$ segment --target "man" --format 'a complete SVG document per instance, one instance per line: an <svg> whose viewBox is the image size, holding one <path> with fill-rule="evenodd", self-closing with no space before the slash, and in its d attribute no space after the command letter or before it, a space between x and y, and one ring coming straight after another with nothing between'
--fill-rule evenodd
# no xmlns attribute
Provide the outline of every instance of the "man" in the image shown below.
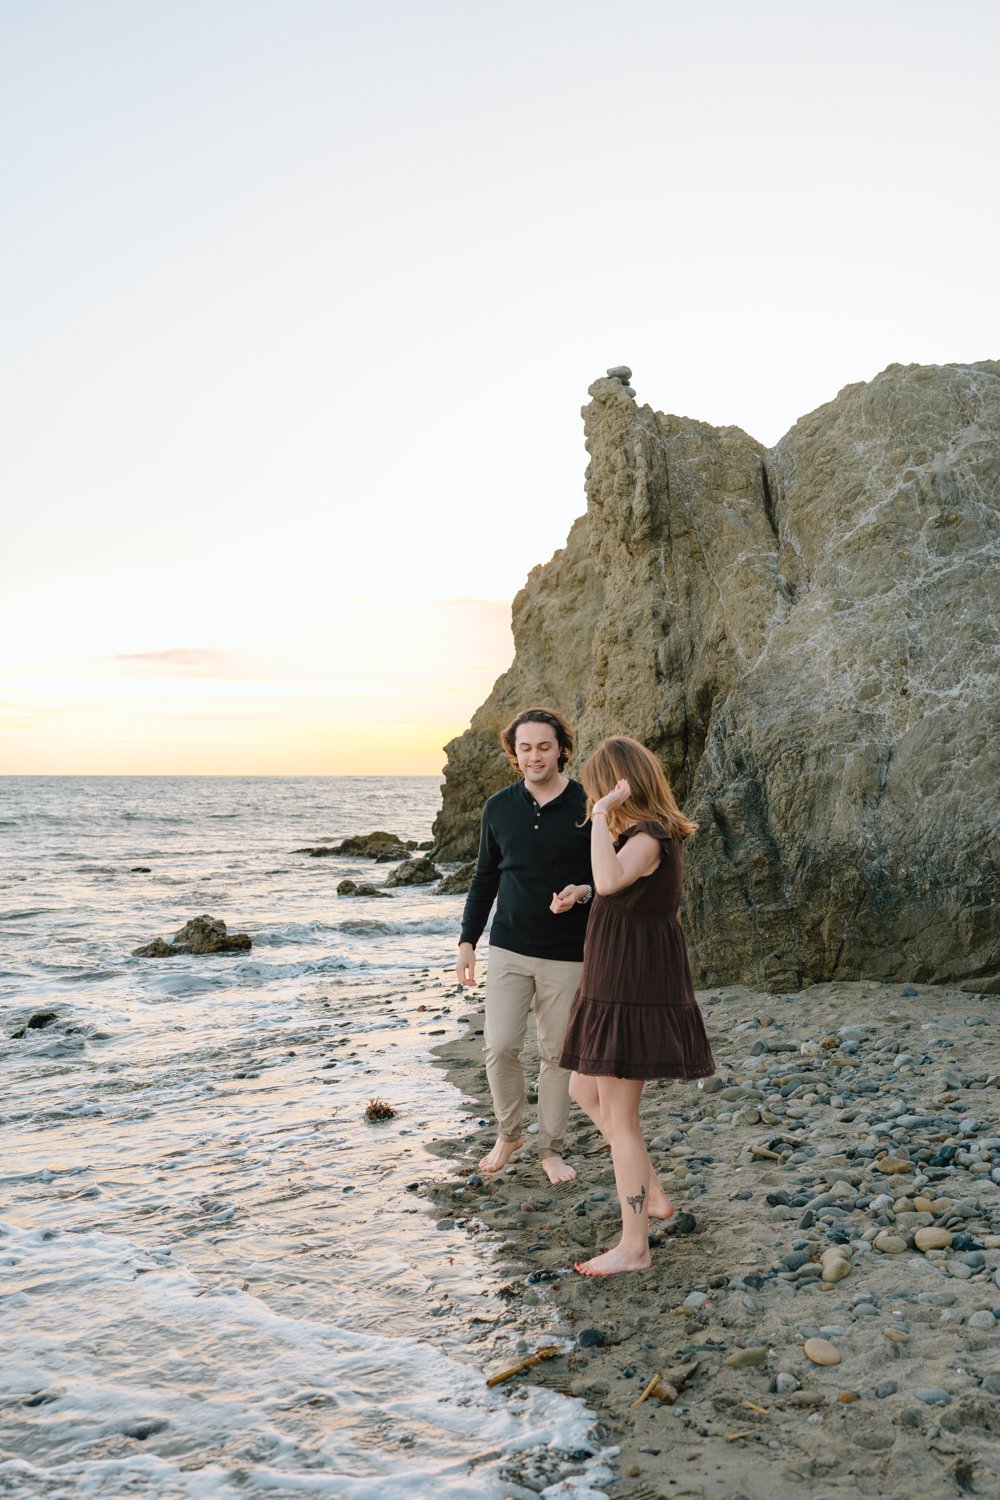
<svg viewBox="0 0 1000 1500"><path fill-rule="evenodd" d="M534 1008L539 1046L538 1117L541 1166L554 1185L574 1179L575 1171L563 1158L563 1139L569 1107L569 1074L558 1066L570 1007L579 982L589 902L593 894L585 791L563 772L574 745L571 731L558 713L541 707L521 711L500 736L504 751L523 779L490 797L484 809L477 867L465 904L456 971L460 984L475 983L475 948L496 898L497 907L491 930L485 1009L485 1049L487 1074L498 1127L497 1142L479 1164L484 1173L498 1173L523 1143L524 1076L520 1058L530 1009Z"/></svg>

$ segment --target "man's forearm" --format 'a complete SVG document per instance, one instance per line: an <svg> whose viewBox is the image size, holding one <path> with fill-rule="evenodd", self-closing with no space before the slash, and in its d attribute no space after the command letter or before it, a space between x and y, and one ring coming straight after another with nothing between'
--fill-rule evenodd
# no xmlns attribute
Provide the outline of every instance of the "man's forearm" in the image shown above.
<svg viewBox="0 0 1000 1500"><path fill-rule="evenodd" d="M499 888L500 878L499 872L488 871L476 872L466 898L461 927L460 942L469 942L475 947L486 925Z"/></svg>

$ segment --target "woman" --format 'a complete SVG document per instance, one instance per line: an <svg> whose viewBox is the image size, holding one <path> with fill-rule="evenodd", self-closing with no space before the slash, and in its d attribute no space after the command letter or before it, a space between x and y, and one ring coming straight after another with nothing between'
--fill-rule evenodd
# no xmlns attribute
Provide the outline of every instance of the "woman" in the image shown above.
<svg viewBox="0 0 1000 1500"><path fill-rule="evenodd" d="M575 1267L580 1273L602 1277L651 1267L648 1218L668 1219L674 1210L655 1176L641 1130L638 1109L645 1079L709 1077L716 1069L695 997L678 913L682 876L682 842L698 827L680 812L660 765L645 747L626 736L606 739L581 769L591 823L591 858L596 894L587 932L581 981L570 1014L560 1065L572 1071L569 1092L609 1140L622 1214L622 1235L618 1246Z"/></svg>

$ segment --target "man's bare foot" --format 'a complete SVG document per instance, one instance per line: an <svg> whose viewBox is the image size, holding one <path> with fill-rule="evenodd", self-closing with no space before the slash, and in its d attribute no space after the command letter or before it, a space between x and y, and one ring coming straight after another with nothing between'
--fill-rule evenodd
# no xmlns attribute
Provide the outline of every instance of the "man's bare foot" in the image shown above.
<svg viewBox="0 0 1000 1500"><path fill-rule="evenodd" d="M648 1247L644 1255L625 1252L620 1245L585 1262L575 1262L575 1270L582 1275L589 1276L602 1277L650 1269L653 1262Z"/></svg>
<svg viewBox="0 0 1000 1500"><path fill-rule="evenodd" d="M490 1174L503 1170L512 1155L523 1146L523 1140L513 1141L498 1139L491 1151L480 1160L479 1167L481 1171Z"/></svg>
<svg viewBox="0 0 1000 1500"><path fill-rule="evenodd" d="M666 1220L674 1216L675 1210L672 1202L658 1186L650 1192L649 1200L648 1215L650 1219Z"/></svg>
<svg viewBox="0 0 1000 1500"><path fill-rule="evenodd" d="M575 1180L577 1174L574 1168L560 1156L555 1154L551 1154L541 1157L541 1166L551 1184L556 1185Z"/></svg>

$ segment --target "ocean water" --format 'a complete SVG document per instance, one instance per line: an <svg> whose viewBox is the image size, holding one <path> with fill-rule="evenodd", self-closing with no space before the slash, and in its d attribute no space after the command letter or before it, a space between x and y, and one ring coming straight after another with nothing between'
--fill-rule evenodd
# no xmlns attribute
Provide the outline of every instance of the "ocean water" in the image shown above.
<svg viewBox="0 0 1000 1500"><path fill-rule="evenodd" d="M417 840L429 838L440 787L438 778L1 778L0 783L0 1347L0 1495L65 1500L128 1496L206 1500L222 1497L528 1497L521 1480L544 1453L562 1476L548 1494L597 1496L610 1473L592 1433L594 1416L568 1397L521 1382L487 1391L473 1332L501 1309L490 1247L459 1221L439 1223L414 1186L440 1173L434 1139L479 1131L478 1115L432 1064L429 1047L458 1031L466 1007L450 973L462 898L434 896L432 887L399 888L390 900L348 900L334 893L344 875L383 881L384 865L295 854L297 847L380 827ZM158 960L131 958L131 950L204 911L253 936L251 953ZM391 1099L397 1117L375 1127L363 1118L374 1094ZM16 1037L29 1018L48 1011L55 1018Z"/></svg>

